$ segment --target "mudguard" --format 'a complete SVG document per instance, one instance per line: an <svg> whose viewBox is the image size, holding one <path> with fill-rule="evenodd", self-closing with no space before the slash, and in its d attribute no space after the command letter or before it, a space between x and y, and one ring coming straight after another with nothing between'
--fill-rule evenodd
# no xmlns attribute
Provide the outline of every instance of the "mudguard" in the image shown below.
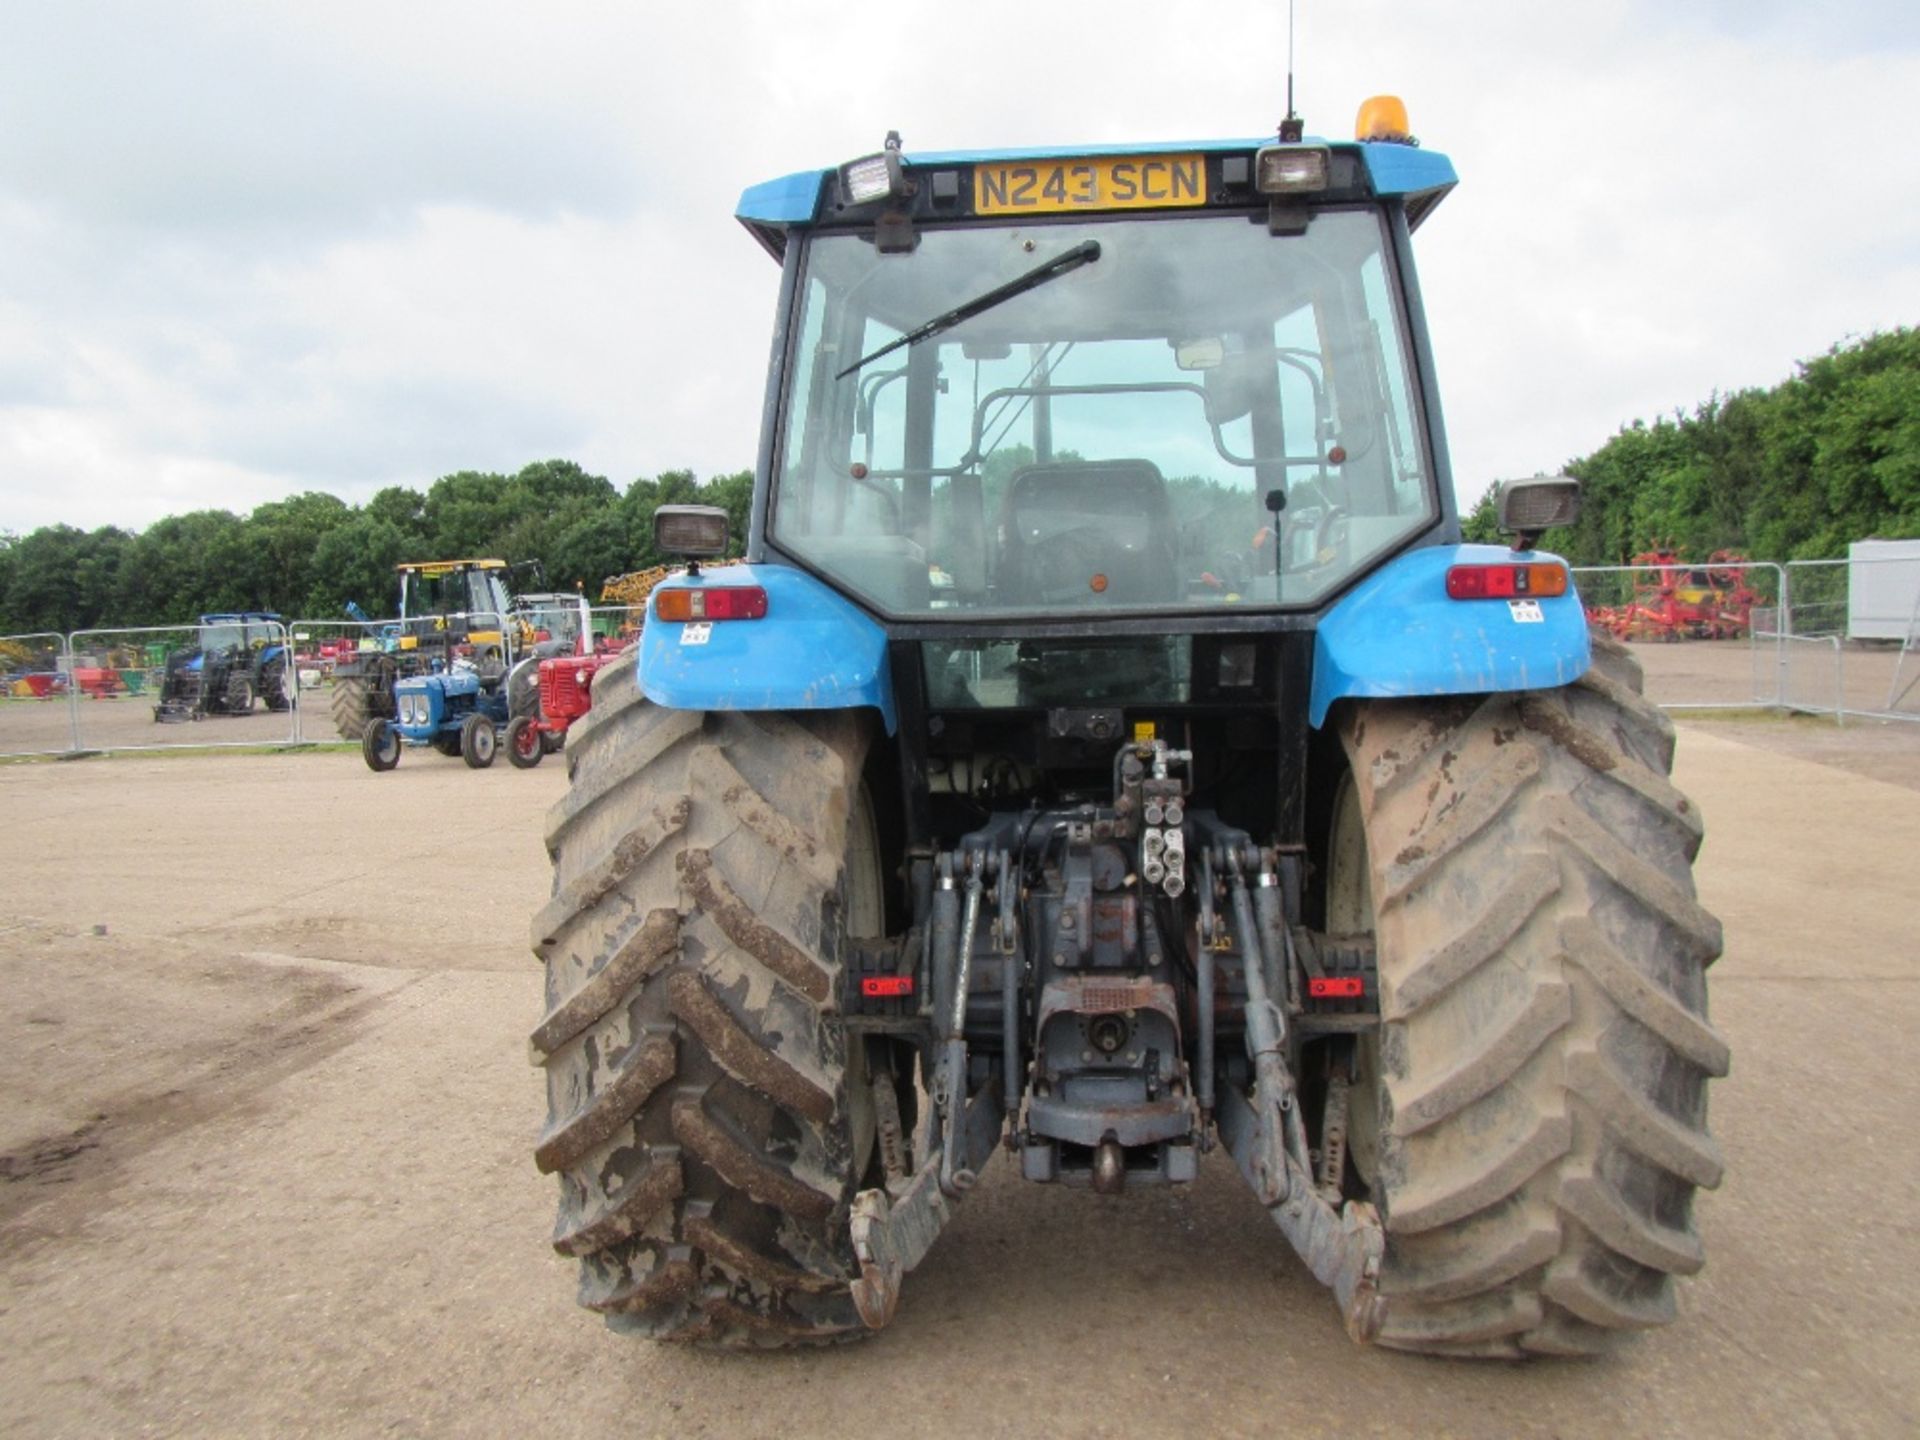
<svg viewBox="0 0 1920 1440"><path fill-rule="evenodd" d="M896 732L897 718L883 629L854 604L808 573L785 565L734 565L695 577L675 576L659 589L759 585L767 594L767 613L760 619L678 623L648 618L642 632L638 671L640 689L654 703L674 709L754 711L836 709L870 706L879 710L888 734Z"/></svg>
<svg viewBox="0 0 1920 1440"><path fill-rule="evenodd" d="M1578 679L1590 664L1590 645L1582 605L1571 586L1563 596L1535 601L1453 600L1446 593L1446 571L1455 564L1558 560L1556 556L1487 545L1457 545L1409 551L1379 569L1334 605L1317 627L1310 701L1310 722L1318 729L1335 701L1345 698L1415 697L1556 688Z"/></svg>

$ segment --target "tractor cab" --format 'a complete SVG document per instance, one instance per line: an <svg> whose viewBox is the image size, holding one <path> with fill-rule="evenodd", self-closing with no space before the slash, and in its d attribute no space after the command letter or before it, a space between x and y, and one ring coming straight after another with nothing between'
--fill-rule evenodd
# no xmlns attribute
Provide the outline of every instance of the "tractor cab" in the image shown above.
<svg viewBox="0 0 1920 1440"><path fill-rule="evenodd" d="M508 565L498 558L403 564L397 567L400 580L400 649L416 649L424 645L447 644L472 647L477 654L491 650L496 661L505 661L511 640L519 638L518 627L507 623L513 609Z"/></svg>
<svg viewBox="0 0 1920 1440"><path fill-rule="evenodd" d="M1092 621L1132 611L1204 616L1310 606L1451 516L1421 379L1424 342L1407 311L1406 205L1382 203L1380 175L1358 146L1271 146L1030 157L916 158L912 178L874 196L849 166L804 236L793 337L781 375L782 436L771 462L765 540L880 614L950 622L1031 616ZM1414 151L1399 161L1427 209L1453 181L1443 158Z"/></svg>

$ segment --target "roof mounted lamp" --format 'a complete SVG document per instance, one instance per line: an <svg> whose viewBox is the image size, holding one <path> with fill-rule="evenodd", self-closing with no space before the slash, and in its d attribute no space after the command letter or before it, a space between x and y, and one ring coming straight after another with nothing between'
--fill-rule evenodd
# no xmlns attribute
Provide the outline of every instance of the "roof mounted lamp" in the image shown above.
<svg viewBox="0 0 1920 1440"><path fill-rule="evenodd" d="M910 253L917 244L917 236L904 204L917 190L909 176L902 155L902 141L898 131L888 131L882 151L848 162L838 169L836 177L840 208L885 205L875 222L875 247L882 253Z"/></svg>
<svg viewBox="0 0 1920 1440"><path fill-rule="evenodd" d="M1504 482L1498 488L1496 505L1500 532L1512 535L1511 549L1519 552L1533 549L1541 534L1548 529L1573 525L1581 511L1581 484L1575 477L1560 475Z"/></svg>
<svg viewBox="0 0 1920 1440"><path fill-rule="evenodd" d="M1375 95L1363 101L1357 114L1355 138L1362 142L1401 144L1418 148L1419 141L1411 135L1407 109L1401 97L1391 95Z"/></svg>
<svg viewBox="0 0 1920 1440"><path fill-rule="evenodd" d="M882 151L853 160L840 166L837 173L839 198L842 206L858 206L885 200L901 199L911 194L911 186L906 177L901 152L902 142L898 131L889 131Z"/></svg>
<svg viewBox="0 0 1920 1440"><path fill-rule="evenodd" d="M669 504L658 507L654 513L653 526L655 548L659 553L687 559L689 575L698 575L700 560L719 558L725 554L729 538L729 521L727 512L720 507L686 504Z"/></svg>

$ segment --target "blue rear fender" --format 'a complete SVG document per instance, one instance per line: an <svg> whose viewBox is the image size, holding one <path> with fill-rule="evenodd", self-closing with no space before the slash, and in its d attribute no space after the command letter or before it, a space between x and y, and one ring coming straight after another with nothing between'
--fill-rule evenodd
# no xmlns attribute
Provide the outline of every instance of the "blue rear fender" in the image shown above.
<svg viewBox="0 0 1920 1440"><path fill-rule="evenodd" d="M648 618L642 629L637 681L648 699L664 707L688 710L836 710L869 706L879 711L888 734L895 733L897 722L884 630L861 609L809 573L785 565L733 565L694 577L678 576L662 583L658 590L758 585L767 593L767 612L761 619L679 623Z"/></svg>
<svg viewBox="0 0 1920 1440"><path fill-rule="evenodd" d="M1559 557L1486 545L1456 545L1420 549L1403 554L1376 571L1332 607L1316 629L1309 721L1320 728L1333 702L1346 698L1416 697L1549 689L1572 683L1588 669L1591 655L1583 608L1571 585L1563 596L1524 602L1495 599L1454 600L1446 592L1446 571L1456 564L1558 561Z"/></svg>

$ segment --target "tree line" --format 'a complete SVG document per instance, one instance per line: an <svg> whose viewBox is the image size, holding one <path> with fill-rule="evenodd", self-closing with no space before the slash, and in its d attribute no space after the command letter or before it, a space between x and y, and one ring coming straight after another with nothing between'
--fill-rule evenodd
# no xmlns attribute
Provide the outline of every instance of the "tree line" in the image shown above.
<svg viewBox="0 0 1920 1440"><path fill-rule="evenodd" d="M1797 367L1796 374L1773 388L1711 397L1692 412L1626 426L1596 451L1563 467L1582 481L1584 507L1577 525L1548 533L1540 544L1578 564L1624 564L1659 541L1671 541L1685 558L1702 559L1723 548L1764 560L1839 558L1855 539L1920 537L1920 329L1901 328L1839 345ZM1496 540L1494 500L1489 495L1466 520L1468 539Z"/></svg>
<svg viewBox="0 0 1920 1440"><path fill-rule="evenodd" d="M261 505L245 516L219 509L166 517L137 533L111 526L85 531L66 525L44 527L19 537L0 535L0 634L193 622L200 614L261 608L299 619L343 616L350 599L377 617L393 613L398 598L394 566L407 561L491 557L542 562L549 589L583 588L596 601L604 577L661 563L651 535L654 510L666 503L709 503L728 509L737 545L744 542L752 485L750 470L701 481L686 470L633 480L624 490L568 460L530 464L513 475L465 471L442 477L422 492L406 487L388 487L357 508L329 494L312 492Z"/></svg>
<svg viewBox="0 0 1920 1440"><path fill-rule="evenodd" d="M0 534L0 634L190 622L201 613L260 608L303 619L342 615L349 599L376 616L392 612L396 598L395 565L403 561L493 556L542 562L551 589L582 587L595 598L605 576L662 563L652 544L652 514L661 503L715 503L729 510L736 540L744 540L752 486L751 471L698 479L686 470L633 480L624 490L568 460L531 463L514 475L465 471L443 477L424 490L388 487L357 508L329 494L311 492L260 506L245 516L214 509L167 517L138 532L51 525L18 537ZM1576 526L1548 533L1541 544L1579 564L1625 563L1659 539L1694 559L1725 548L1768 561L1836 557L1852 539L1920 537L1920 329L1902 328L1835 346L1774 388L1712 397L1692 412L1626 426L1596 451L1563 467L1583 481L1584 510ZM1468 539L1497 540L1493 499L1489 496L1464 520Z"/></svg>

